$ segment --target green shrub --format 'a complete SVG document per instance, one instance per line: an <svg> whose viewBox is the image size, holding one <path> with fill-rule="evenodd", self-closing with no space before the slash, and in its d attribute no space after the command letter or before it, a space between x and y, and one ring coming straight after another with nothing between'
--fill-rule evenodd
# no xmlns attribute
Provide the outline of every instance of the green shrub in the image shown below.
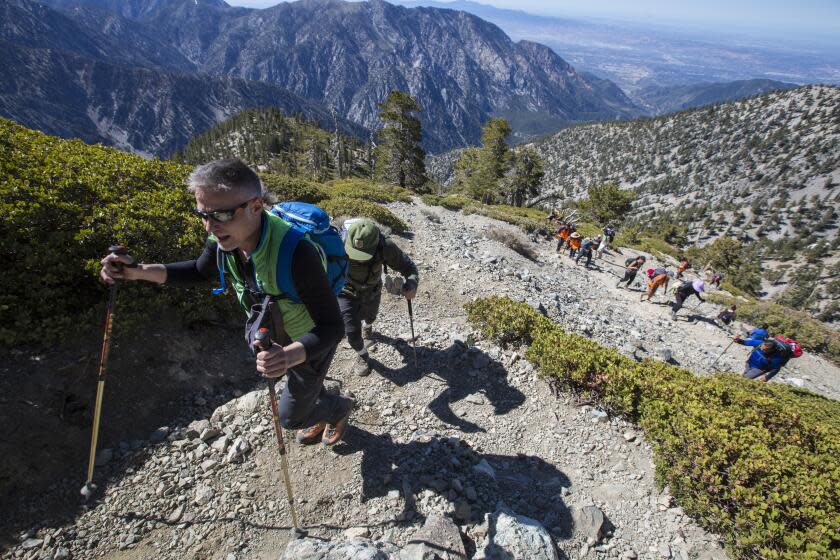
<svg viewBox="0 0 840 560"><path fill-rule="evenodd" d="M723 535L735 558L789 559L840 559L840 403L782 384L761 384L729 373L700 378L678 367L650 360L637 363L582 336L567 333L527 305L503 297L476 300L466 306L468 317L486 335L504 343L515 342L530 344L525 356L540 367L540 373L590 395L612 411L637 420L654 446L657 481L668 486L684 510L707 528Z"/></svg>
<svg viewBox="0 0 840 560"><path fill-rule="evenodd" d="M407 226L401 219L396 216L386 208L378 204L357 198L350 198L336 197L321 202L321 206L332 218L345 217L366 217L372 219L381 224L390 228L397 233L403 233L407 230Z"/></svg>
<svg viewBox="0 0 840 560"><path fill-rule="evenodd" d="M154 263L188 259L200 251L206 236L198 219L189 212L195 201L184 189L190 167L146 159L115 150L51 137L0 118L0 212L4 216L0 230L0 262L6 275L0 298L0 341L6 345L53 342L98 327L107 289L98 279L99 261L113 242L124 243L136 258ZM206 289L177 290L132 282L121 291L120 308L118 327L142 321L171 308L195 318L207 317L228 306L207 302Z"/></svg>
<svg viewBox="0 0 840 560"><path fill-rule="evenodd" d="M329 181L323 187L330 197L355 198L381 203L400 202L411 202L411 193L407 190L392 184L380 183L358 178Z"/></svg>
<svg viewBox="0 0 840 560"><path fill-rule="evenodd" d="M505 205L485 204L476 200L460 195L452 195L442 196L430 194L421 195L421 200L426 204L432 206L440 206L452 210L461 210L466 214L477 214L518 226L528 233L539 232L547 235L551 233L545 212L538 209Z"/></svg>
<svg viewBox="0 0 840 560"><path fill-rule="evenodd" d="M767 302L744 298L733 298L720 294L709 294L713 301L727 306L737 304L737 319L755 325L767 323L772 335L783 335L796 339L804 350L823 355L836 364L840 364L840 334L821 322L804 312L771 302Z"/></svg>
<svg viewBox="0 0 840 560"><path fill-rule="evenodd" d="M327 193L316 183L300 178L268 173L263 173L260 177L265 188L274 196L277 201L298 201L317 204L328 197Z"/></svg>

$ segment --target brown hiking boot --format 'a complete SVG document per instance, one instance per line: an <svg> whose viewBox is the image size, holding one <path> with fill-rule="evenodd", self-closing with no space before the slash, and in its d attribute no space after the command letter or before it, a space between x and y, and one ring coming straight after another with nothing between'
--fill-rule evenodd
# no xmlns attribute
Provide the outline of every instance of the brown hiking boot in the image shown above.
<svg viewBox="0 0 840 560"><path fill-rule="evenodd" d="M334 424L327 424L322 437L322 445L328 447L333 445L342 439L348 425L350 416L355 405L355 401L347 397L344 397L348 402L346 413Z"/></svg>
<svg viewBox="0 0 840 560"><path fill-rule="evenodd" d="M327 426L327 421L322 421L310 427L298 431L296 437L298 443L306 445L313 444L320 440L322 434Z"/></svg>

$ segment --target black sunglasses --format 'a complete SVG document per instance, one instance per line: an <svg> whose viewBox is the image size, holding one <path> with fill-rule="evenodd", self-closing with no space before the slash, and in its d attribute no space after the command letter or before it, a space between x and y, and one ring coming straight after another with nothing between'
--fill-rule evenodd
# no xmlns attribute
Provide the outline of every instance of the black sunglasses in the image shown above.
<svg viewBox="0 0 840 560"><path fill-rule="evenodd" d="M220 223L226 223L232 221L238 209L245 208L251 199L250 199L233 208L229 209L223 209L211 211L202 211L196 208L192 208L192 212L204 220L213 220Z"/></svg>

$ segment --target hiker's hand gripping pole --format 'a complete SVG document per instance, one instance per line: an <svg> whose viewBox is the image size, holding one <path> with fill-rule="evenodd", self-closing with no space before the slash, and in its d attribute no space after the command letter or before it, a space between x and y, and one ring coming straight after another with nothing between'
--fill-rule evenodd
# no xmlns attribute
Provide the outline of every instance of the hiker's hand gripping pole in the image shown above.
<svg viewBox="0 0 840 560"><path fill-rule="evenodd" d="M99 365L96 397L94 411L88 467L86 482L80 493L87 500L97 488L92 482L95 464L95 460L104 391L106 366L109 354L117 291L117 282L109 284L109 294L104 325L104 333ZM122 256L129 253L123 245L116 244L109 247L109 253ZM137 263L133 261L128 264L115 260L114 266L119 269L124 266L135 267Z"/></svg>
<svg viewBox="0 0 840 560"><path fill-rule="evenodd" d="M275 385L276 379L268 379L268 388L272 415L275 432L277 438L281 462L281 466L292 523L294 532L296 536L300 536L304 534L299 527L290 477L288 469L288 464L281 423L280 424ZM261 327L256 334L254 345L259 349L264 351L269 349L272 344L269 331L266 327Z"/></svg>

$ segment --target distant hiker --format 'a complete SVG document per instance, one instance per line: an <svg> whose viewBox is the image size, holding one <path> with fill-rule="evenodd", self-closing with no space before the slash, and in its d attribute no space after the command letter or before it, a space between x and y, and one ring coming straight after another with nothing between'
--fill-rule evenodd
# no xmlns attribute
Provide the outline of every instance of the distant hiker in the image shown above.
<svg viewBox="0 0 840 560"><path fill-rule="evenodd" d="M240 302L246 312L262 303L267 295L274 296L282 318L287 341L275 340L270 350L257 352L256 370L268 379L287 378L279 402L280 423L287 429L298 429L298 442L331 445L343 438L354 402L348 397L328 394L324 389L323 383L339 342L344 334L339 306L325 272L326 264L318 247L306 237L296 243L289 263L278 260L284 239L293 226L266 210L263 187L256 173L238 159L228 159L197 166L188 179L188 190L195 194L196 207L193 211L201 220L208 236L203 252L194 260L165 264L140 263L136 268L119 267L134 261L130 256L111 254L102 259L101 277L107 284L119 280L143 280L159 284L191 285L219 278L221 282L220 294L226 288L225 278L229 279ZM300 300L292 299L278 287L278 273L288 274ZM248 329L249 340L254 341L255 329Z"/></svg>
<svg viewBox="0 0 840 560"><path fill-rule="evenodd" d="M710 284L715 286L718 289L720 289L720 283L723 279L725 277L725 273L721 273L713 272L713 273L710 280Z"/></svg>
<svg viewBox="0 0 840 560"><path fill-rule="evenodd" d="M763 340L770 337L769 331L769 327L767 323L763 323L758 327L753 329L748 335L748 340Z"/></svg>
<svg viewBox="0 0 840 560"><path fill-rule="evenodd" d="M681 258L681 259L677 268L676 277L678 280L682 277L686 270L690 268L691 264L685 257Z"/></svg>
<svg viewBox="0 0 840 560"><path fill-rule="evenodd" d="M733 305L723 310L718 314L717 319L721 321L726 325L731 324L735 319L736 315L737 305Z"/></svg>
<svg viewBox="0 0 840 560"><path fill-rule="evenodd" d="M703 298L699 295L705 291L705 284L702 280L686 281L676 289L675 296L676 300L672 305L672 311L671 316L672 320L676 320L677 316L677 312L681 309L686 299L692 295L696 295L700 302L704 302Z"/></svg>
<svg viewBox="0 0 840 560"><path fill-rule="evenodd" d="M586 263L585 265L588 269L591 265L593 248L600 243L600 236L595 238L586 238L582 241L575 263L578 264L582 257L586 257Z"/></svg>
<svg viewBox="0 0 840 560"><path fill-rule="evenodd" d="M625 282L628 289L632 284L640 268L644 265L646 258L640 255L636 257L632 257L625 260L625 267L626 265L625 273L622 279L620 279L616 285L618 289L622 283Z"/></svg>
<svg viewBox="0 0 840 560"><path fill-rule="evenodd" d="M746 362L744 376L750 379L756 379L766 382L779 373L780 369L786 365L791 358L802 356L802 351L798 344L793 340L781 338L768 338L763 340L743 339L737 336L732 339L735 343L756 348L750 354Z"/></svg>
<svg viewBox="0 0 840 560"><path fill-rule="evenodd" d="M581 247L582 241L582 237L580 233L573 231L570 235L568 240L568 244L570 248L569 258L574 258Z"/></svg>
<svg viewBox="0 0 840 560"><path fill-rule="evenodd" d="M599 237L600 241L597 247L596 254L597 259L603 259L603 253L608 249L609 243L608 239L605 234L603 237Z"/></svg>
<svg viewBox="0 0 840 560"><path fill-rule="evenodd" d="M571 232L571 228L566 224L560 221L554 235L558 240L556 251L559 252L563 249Z"/></svg>
<svg viewBox="0 0 840 560"><path fill-rule="evenodd" d="M603 230L604 237L610 245L614 242L614 238L616 234L616 228L608 224Z"/></svg>
<svg viewBox="0 0 840 560"><path fill-rule="evenodd" d="M339 304L348 341L357 354L352 370L355 375L365 376L370 373L369 353L363 340L363 333L367 339L372 333L372 325L378 314L381 298L383 273L389 267L400 273L405 279L402 288L402 294L409 300L415 297L419 281L419 273L414 263L393 241L380 231L375 223L367 219L354 219L345 223L345 246L349 259L349 270L347 282L338 297Z"/></svg>
<svg viewBox="0 0 840 560"><path fill-rule="evenodd" d="M666 291L670 278L666 269L664 268L658 268L651 271L646 292L641 296L640 301L644 301L646 297L650 301L656 293L659 287L662 286L664 291Z"/></svg>

